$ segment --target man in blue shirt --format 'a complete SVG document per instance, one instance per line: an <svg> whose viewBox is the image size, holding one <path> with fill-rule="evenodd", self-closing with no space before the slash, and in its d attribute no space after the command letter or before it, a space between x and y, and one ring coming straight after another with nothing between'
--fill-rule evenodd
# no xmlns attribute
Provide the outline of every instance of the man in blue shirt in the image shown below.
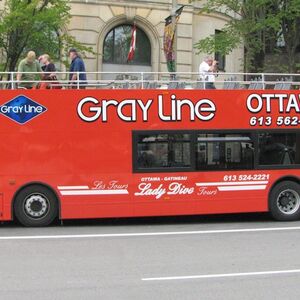
<svg viewBox="0 0 300 300"><path fill-rule="evenodd" d="M72 88L76 88L77 86L77 72L81 72L79 74L79 88L81 89L85 89L85 85L87 84L86 72L84 63L80 56L78 54L77 50L73 48L72 47L69 51L69 56L72 62L71 62L69 78Z"/></svg>

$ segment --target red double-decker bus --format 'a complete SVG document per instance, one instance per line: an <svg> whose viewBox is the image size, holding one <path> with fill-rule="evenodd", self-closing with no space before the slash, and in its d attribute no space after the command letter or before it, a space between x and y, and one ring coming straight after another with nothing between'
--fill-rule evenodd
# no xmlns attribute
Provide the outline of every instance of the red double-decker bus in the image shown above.
<svg viewBox="0 0 300 300"><path fill-rule="evenodd" d="M26 226L42 226L50 224L55 218L65 219L213 214L269 211L276 220L294 220L300 218L300 94L296 91L261 91L239 90L234 91L208 90L92 90L1 90L0 111L1 159L0 166L0 221L16 219Z"/></svg>

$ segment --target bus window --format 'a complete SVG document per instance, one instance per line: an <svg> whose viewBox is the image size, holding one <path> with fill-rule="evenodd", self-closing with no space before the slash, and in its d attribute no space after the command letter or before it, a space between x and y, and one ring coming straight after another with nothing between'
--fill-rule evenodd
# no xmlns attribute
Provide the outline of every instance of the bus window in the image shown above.
<svg viewBox="0 0 300 300"><path fill-rule="evenodd" d="M300 134L292 133L259 133L259 165L287 165L300 164Z"/></svg>
<svg viewBox="0 0 300 300"><path fill-rule="evenodd" d="M137 153L137 163L138 169L177 168L187 168L191 166L191 160L190 145L191 141L190 134L160 134L138 134Z"/></svg>
<svg viewBox="0 0 300 300"><path fill-rule="evenodd" d="M254 150L253 143L251 140L250 135L230 134L199 134L197 137L196 168L199 170L210 170L233 169L249 169L253 168L254 156Z"/></svg>

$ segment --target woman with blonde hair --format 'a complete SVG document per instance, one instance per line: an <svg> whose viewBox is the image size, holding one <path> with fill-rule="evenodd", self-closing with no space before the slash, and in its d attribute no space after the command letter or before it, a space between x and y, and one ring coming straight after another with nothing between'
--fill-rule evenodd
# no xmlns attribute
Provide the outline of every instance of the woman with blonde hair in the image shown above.
<svg viewBox="0 0 300 300"><path fill-rule="evenodd" d="M44 73L42 79L45 80L56 80L56 76L54 72L56 71L55 65L51 62L50 56L48 54L44 54L39 57L39 61L42 65L42 69Z"/></svg>
<svg viewBox="0 0 300 300"><path fill-rule="evenodd" d="M51 61L50 57L48 54L44 54L39 57L39 61L42 66L43 73L42 77L42 81L37 88L42 89L61 89L62 87L59 83L56 76L55 72L56 70L55 66ZM51 81L52 82L47 82L47 81Z"/></svg>

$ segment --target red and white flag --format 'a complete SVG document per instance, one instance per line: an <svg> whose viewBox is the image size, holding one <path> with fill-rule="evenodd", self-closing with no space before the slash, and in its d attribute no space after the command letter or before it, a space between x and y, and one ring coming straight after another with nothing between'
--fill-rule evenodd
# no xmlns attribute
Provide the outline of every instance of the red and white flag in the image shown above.
<svg viewBox="0 0 300 300"><path fill-rule="evenodd" d="M133 60L136 47L136 25L134 24L132 28L132 32L131 39L130 47L127 59L127 62L131 61L132 60Z"/></svg>

